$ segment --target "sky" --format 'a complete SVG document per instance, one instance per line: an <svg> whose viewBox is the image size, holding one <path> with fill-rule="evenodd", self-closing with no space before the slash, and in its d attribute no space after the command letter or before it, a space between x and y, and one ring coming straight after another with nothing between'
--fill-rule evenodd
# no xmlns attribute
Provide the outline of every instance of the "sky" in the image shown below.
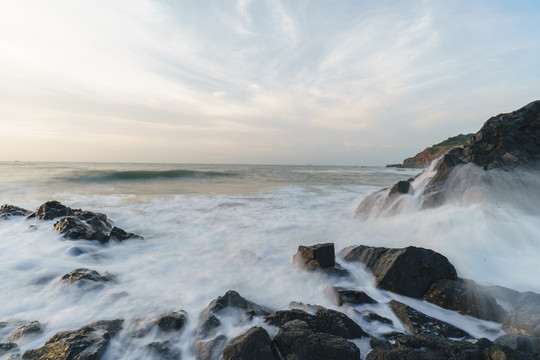
<svg viewBox="0 0 540 360"><path fill-rule="evenodd" d="M0 161L73 161L215 163L366 165L381 165L397 162L453 135L478 131L488 117L517 109L540 97L540 1L456 0L451 1L405 0L401 1L327 0L177 0L8 0L0 2Z"/></svg>

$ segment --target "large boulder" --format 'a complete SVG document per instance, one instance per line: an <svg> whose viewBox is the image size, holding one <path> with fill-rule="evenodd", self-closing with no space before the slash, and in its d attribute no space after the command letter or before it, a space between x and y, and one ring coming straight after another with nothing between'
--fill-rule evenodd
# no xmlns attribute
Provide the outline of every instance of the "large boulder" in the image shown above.
<svg viewBox="0 0 540 360"><path fill-rule="evenodd" d="M72 215L74 211L70 208L64 205L57 201L48 201L37 208L35 212L28 216L28 218L36 218L39 220L53 220L54 218Z"/></svg>
<svg viewBox="0 0 540 360"><path fill-rule="evenodd" d="M102 320L87 325L77 330L60 332L55 335L48 340L43 347L25 352L22 357L23 360L46 360L50 359L63 360L97 360L101 359L107 348L111 339L119 333L122 328L123 320Z"/></svg>
<svg viewBox="0 0 540 360"><path fill-rule="evenodd" d="M373 247L361 245L362 246L345 248L340 254L346 261L357 262L362 262L371 270L375 278L378 287L387 290L400 294L412 297L418 298L422 297L433 283L438 280L444 279L457 280L456 270L446 257L432 250L412 246L405 248L393 248Z"/></svg>
<svg viewBox="0 0 540 360"><path fill-rule="evenodd" d="M230 340L223 351L223 360L250 360L254 359L261 360L278 360L279 358L274 348L274 346L267 331L260 327L253 327L243 334Z"/></svg>
<svg viewBox="0 0 540 360"><path fill-rule="evenodd" d="M455 280L445 279L441 279L432 284L422 299L444 308L452 310L481 319L503 323L507 313L497 302L495 298L485 292L472 280L461 279Z"/></svg>
<svg viewBox="0 0 540 360"><path fill-rule="evenodd" d="M181 353L179 350L172 348L170 341L156 341L147 345L147 349L152 359L169 360L181 360Z"/></svg>
<svg viewBox="0 0 540 360"><path fill-rule="evenodd" d="M187 321L187 313L184 311L174 311L162 314L156 321L155 324L161 331L168 332L177 331L183 328Z"/></svg>
<svg viewBox="0 0 540 360"><path fill-rule="evenodd" d="M282 325L274 340L281 354L285 360L360 360L360 352L357 346L353 343L348 341L344 338L326 333L320 333L314 332L310 326L305 321L299 320L292 320Z"/></svg>

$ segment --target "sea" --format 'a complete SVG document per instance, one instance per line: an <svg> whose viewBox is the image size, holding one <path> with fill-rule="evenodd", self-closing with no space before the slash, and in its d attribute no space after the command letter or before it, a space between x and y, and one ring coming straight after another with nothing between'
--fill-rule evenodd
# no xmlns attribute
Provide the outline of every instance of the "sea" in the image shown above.
<svg viewBox="0 0 540 360"><path fill-rule="evenodd" d="M370 273L361 264L338 262L354 275L350 278L334 278L302 271L293 266L292 259L299 246L333 242L337 253L349 246L365 245L391 247L420 246L440 252L455 266L460 277L471 279L482 285L500 285L522 291L540 291L540 175L536 171L492 172L487 176L483 170L470 166L462 172L460 197L434 209L416 206L420 191L408 196L412 202L388 212L381 209L358 211L359 205L366 196L400 181L415 178L412 185L418 189L429 175L429 170L390 168L367 166L311 166L108 163L0 162L0 204L11 204L34 211L42 202L57 200L70 207L105 213L115 225L145 238L104 244L89 241L64 239L53 227L55 220L41 221L14 217L0 222L0 325L0 343L21 323L37 320L44 326L44 333L19 342L20 352L39 347L56 332L77 329L96 320L124 319L124 330L111 343L103 359L151 359L146 345L161 338L159 333L150 333L143 339L132 336L139 324L155 320L161 313L184 310L188 315L187 327L170 341L185 359L194 359L193 340L199 314L211 300L233 289L248 300L273 309L288 309L291 301L320 305L344 312L373 335L404 329L385 303L392 299L397 299L425 312L463 328L475 337L494 338L500 334L500 324L479 320L442 309L430 304L376 289ZM116 275L117 282L94 288L62 285L59 278L77 268L87 268ZM380 304L339 307L329 299L324 290L328 285L349 287L365 291ZM361 312L372 311L394 320L394 325L365 322ZM224 326L228 337L234 337L254 325L231 321ZM369 340L356 340L364 359L369 349ZM256 319L254 324L266 327L272 336L279 330Z"/></svg>

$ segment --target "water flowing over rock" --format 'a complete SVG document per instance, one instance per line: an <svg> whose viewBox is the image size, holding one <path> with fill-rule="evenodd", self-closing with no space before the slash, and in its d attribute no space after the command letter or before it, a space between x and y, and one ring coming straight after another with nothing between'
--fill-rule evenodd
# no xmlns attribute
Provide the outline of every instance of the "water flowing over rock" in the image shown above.
<svg viewBox="0 0 540 360"><path fill-rule="evenodd" d="M37 321L33 321L19 328L11 334L9 336L9 340L12 342L16 342L20 340L25 337L38 335L44 332L43 326Z"/></svg>
<svg viewBox="0 0 540 360"><path fill-rule="evenodd" d="M267 331L260 327L253 327L243 334L232 339L227 344L223 351L223 360L249 360L253 359L262 360L280 360L274 348L274 346Z"/></svg>
<svg viewBox="0 0 540 360"><path fill-rule="evenodd" d="M179 351L172 349L169 341L163 341L161 342L157 341L151 343L147 345L149 352L153 359L170 360L181 360L181 354Z"/></svg>
<svg viewBox="0 0 540 360"><path fill-rule="evenodd" d="M345 303L356 304L373 304L378 302L368 296L364 291L358 291L341 287L329 286L325 290L325 292L332 300L337 305L341 306Z"/></svg>
<svg viewBox="0 0 540 360"><path fill-rule="evenodd" d="M107 272L105 274L101 274L97 271L84 268L80 268L74 270L68 274L65 274L61 279L61 283L66 284L75 284L79 286L89 285L99 283L113 282L116 278L115 276Z"/></svg>
<svg viewBox="0 0 540 360"><path fill-rule="evenodd" d="M348 276L349 274L346 270L340 267L335 261L335 252L333 243L326 243L322 244L318 244L310 246L299 245L297 253L293 257L293 263L302 269L309 271L320 271L329 275L340 276Z"/></svg>
<svg viewBox="0 0 540 360"><path fill-rule="evenodd" d="M455 280L457 277L456 270L446 257L432 250L412 246L405 248L394 249L379 247L362 246L345 248L340 254L345 261L358 262L364 263L373 273L378 287L400 294L412 297L420 298L425 294L431 284L438 280L445 279Z"/></svg>
<svg viewBox="0 0 540 360"><path fill-rule="evenodd" d="M10 218L11 217L16 217L27 216L31 214L31 212L30 211L13 205L5 204L0 207L0 220L6 220Z"/></svg>
<svg viewBox="0 0 540 360"><path fill-rule="evenodd" d="M77 330L60 332L55 335L48 340L43 347L33 350L29 350L24 353L22 359L25 360L46 360L50 359L65 360L97 360L101 359L107 348L111 339L119 333L122 328L123 320L103 320L92 323Z"/></svg>
<svg viewBox="0 0 540 360"><path fill-rule="evenodd" d="M305 321L299 320L291 320L281 326L280 330L274 340L281 354L285 360L360 360L360 352L357 346L353 343L341 337L325 333L314 332L311 327Z"/></svg>
<svg viewBox="0 0 540 360"><path fill-rule="evenodd" d="M159 329L165 332L177 331L183 328L187 321L187 313L183 311L178 312L174 311L175 312L169 312L161 315L155 324Z"/></svg>
<svg viewBox="0 0 540 360"><path fill-rule="evenodd" d="M14 353L18 351L19 349L17 344L12 342L8 342L10 343L0 343L0 357L6 354L10 353Z"/></svg>

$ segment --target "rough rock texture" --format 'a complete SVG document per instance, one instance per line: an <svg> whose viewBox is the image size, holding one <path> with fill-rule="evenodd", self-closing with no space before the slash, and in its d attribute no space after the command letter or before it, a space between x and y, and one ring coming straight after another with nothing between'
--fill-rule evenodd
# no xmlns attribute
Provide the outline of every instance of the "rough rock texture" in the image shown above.
<svg viewBox="0 0 540 360"><path fill-rule="evenodd" d="M438 253L431 250L417 247L411 247L396 249L377 247L362 246L350 247L343 250L340 254L347 261L356 261L364 263L373 273L378 287L404 295L419 298L423 296L431 285L437 280L446 279L457 280L456 270L446 257Z"/></svg>
<svg viewBox="0 0 540 360"><path fill-rule="evenodd" d="M340 287L329 286L325 289L325 293L331 298L334 303L340 306L344 305L344 303L359 304L371 304L378 303L364 292Z"/></svg>
<svg viewBox="0 0 540 360"><path fill-rule="evenodd" d="M360 313L362 314L362 319L363 320L369 323L376 321L385 324L392 325L393 321L370 311L364 311Z"/></svg>
<svg viewBox="0 0 540 360"><path fill-rule="evenodd" d="M169 312L161 315L155 324L159 329L165 332L177 331L183 328L187 321L187 314L185 311L175 312Z"/></svg>
<svg viewBox="0 0 540 360"><path fill-rule="evenodd" d="M348 339L360 338L368 335L360 326L346 315L337 311L319 307L315 314L311 314L305 311L297 309L278 311L264 319L270 324L281 327L288 322L294 320L301 320L307 323L314 332L323 333L334 335Z"/></svg>
<svg viewBox="0 0 540 360"><path fill-rule="evenodd" d="M8 339L12 342L16 342L26 337L33 336L41 334L44 330L41 324L37 321L33 321L20 327L12 333L10 334Z"/></svg>
<svg viewBox="0 0 540 360"><path fill-rule="evenodd" d="M518 334L506 334L501 336L494 340L494 343L503 345L515 350L525 353L525 354L537 356L540 355L540 342L537 338L530 336Z"/></svg>
<svg viewBox="0 0 540 360"><path fill-rule="evenodd" d="M103 283L115 281L115 276L107 272L105 274L101 274L97 271L84 268L78 268L67 274L62 277L60 282L64 284L75 284L79 286L82 286L90 284Z"/></svg>
<svg viewBox="0 0 540 360"><path fill-rule="evenodd" d="M157 341L151 343L147 345L148 350L152 357L152 359L171 360L181 360L181 355L180 351L172 349L169 341Z"/></svg>
<svg viewBox="0 0 540 360"><path fill-rule="evenodd" d="M27 360L47 360L51 359L64 360L97 360L101 359L107 348L111 339L121 330L122 326L123 320L104 320L92 323L78 330L61 332L56 334L48 340L43 347L33 350L29 350L24 353L22 359Z"/></svg>
<svg viewBox="0 0 540 360"><path fill-rule="evenodd" d="M414 189L409 181L400 181L394 185L390 188L389 195L410 194L414 193Z"/></svg>
<svg viewBox="0 0 540 360"><path fill-rule="evenodd" d="M23 216L27 216L32 213L30 211L13 205L5 204L0 207L0 220L6 220L10 218L11 217L18 216L16 217Z"/></svg>
<svg viewBox="0 0 540 360"><path fill-rule="evenodd" d="M274 346L270 337L266 330L260 327L253 327L243 334L232 339L226 346L223 351L223 360L250 360L254 359L261 360L278 360L279 358L274 350Z"/></svg>
<svg viewBox="0 0 540 360"><path fill-rule="evenodd" d="M399 319L413 334L424 335L432 335L455 338L470 338L471 336L466 332L452 325L428 316L414 309L409 306L394 300L393 300L388 303L392 310Z"/></svg>
<svg viewBox="0 0 540 360"><path fill-rule="evenodd" d="M334 243L326 243L324 244L319 244L311 246L299 246L297 253L293 256L293 261L300 267L307 270L314 270L335 267L335 258Z"/></svg>
<svg viewBox="0 0 540 360"><path fill-rule="evenodd" d="M197 360L217 360L221 358L223 350L227 343L227 337L223 335L220 335L210 340L204 341L195 341L194 348L195 356Z"/></svg>
<svg viewBox="0 0 540 360"><path fill-rule="evenodd" d="M348 341L341 337L324 333L320 333L314 332L310 326L305 322L301 320L293 320L284 324L280 329L274 340L281 354L285 360L360 360L360 351L354 343Z"/></svg>
<svg viewBox="0 0 540 360"><path fill-rule="evenodd" d="M28 218L35 218L39 220L52 220L59 217L63 217L53 225L56 230L67 238L74 240L82 239L95 240L105 243L111 239L115 239L121 241L133 238L143 238L138 235L127 232L119 228L113 226L105 214L86 211L79 209L73 209L66 206L57 201L50 201L43 204L33 213L28 216Z"/></svg>
<svg viewBox="0 0 540 360"><path fill-rule="evenodd" d="M443 279L437 281L431 285L423 299L444 308L457 311L463 314L470 315L481 319L498 322L503 322L507 314L505 310L497 303L495 298L484 292L474 281L462 279L454 280Z"/></svg>
<svg viewBox="0 0 540 360"><path fill-rule="evenodd" d="M540 295L532 292L523 292L518 295L511 303L514 309L514 310L505 320L503 328L506 332L515 333L519 333L540 338Z"/></svg>

